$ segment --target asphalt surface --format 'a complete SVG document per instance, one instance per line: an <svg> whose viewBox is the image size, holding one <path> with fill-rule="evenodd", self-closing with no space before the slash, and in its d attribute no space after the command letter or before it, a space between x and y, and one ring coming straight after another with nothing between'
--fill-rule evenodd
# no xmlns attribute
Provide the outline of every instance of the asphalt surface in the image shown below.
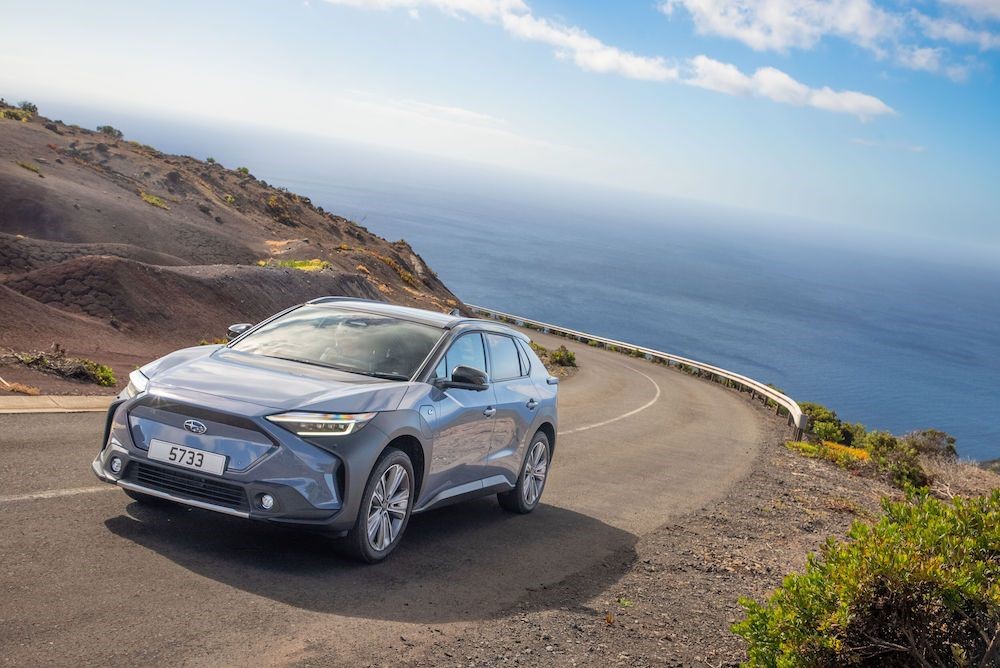
<svg viewBox="0 0 1000 668"><path fill-rule="evenodd" d="M572 576L581 583L580 600L596 595L620 577L641 535L723 496L746 475L770 424L744 397L712 384L617 354L572 344L581 370L560 386L560 429L552 471L539 509L525 517L504 513L492 497L414 516L400 548L386 563L364 567L341 556L334 540L182 507L151 508L134 503L118 489L98 483L89 468L100 442L103 416L97 413L0 416L0 665L179 664L198 665L282 663L306 658L314 645L338 652L325 660L350 666L391 651L392 642L416 627L494 623L525 599L544 608L546 587ZM545 346L563 342L534 335Z"/></svg>

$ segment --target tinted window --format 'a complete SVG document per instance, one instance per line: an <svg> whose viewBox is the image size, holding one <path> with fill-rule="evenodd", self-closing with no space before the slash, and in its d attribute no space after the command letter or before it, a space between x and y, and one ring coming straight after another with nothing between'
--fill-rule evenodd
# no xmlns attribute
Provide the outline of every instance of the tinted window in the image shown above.
<svg viewBox="0 0 1000 668"><path fill-rule="evenodd" d="M487 368L484 348L481 336L478 332L462 336L453 343L446 354L445 358L438 366L436 373L439 377L450 378L451 374L457 366L468 366L485 372Z"/></svg>
<svg viewBox="0 0 1000 668"><path fill-rule="evenodd" d="M236 351L331 367L351 372L407 380L412 376L443 334L438 328L382 315L338 309L332 306L306 305L281 316L231 346Z"/></svg>
<svg viewBox="0 0 1000 668"><path fill-rule="evenodd" d="M521 373L518 349L512 337L494 334L487 334L486 336L490 350L491 359L493 366L492 377L497 380L502 380L520 377Z"/></svg>
<svg viewBox="0 0 1000 668"><path fill-rule="evenodd" d="M518 341L518 352L520 360L521 372L522 375L530 375L531 364L524 348L526 344L522 341Z"/></svg>

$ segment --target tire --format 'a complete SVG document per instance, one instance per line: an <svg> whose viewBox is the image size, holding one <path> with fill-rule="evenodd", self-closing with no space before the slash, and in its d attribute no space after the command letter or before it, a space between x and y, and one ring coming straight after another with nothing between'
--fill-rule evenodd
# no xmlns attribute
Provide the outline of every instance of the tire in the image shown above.
<svg viewBox="0 0 1000 668"><path fill-rule="evenodd" d="M147 506L156 507L172 506L177 504L169 500L143 493L127 489L121 489L125 494L133 500L139 503Z"/></svg>
<svg viewBox="0 0 1000 668"><path fill-rule="evenodd" d="M549 441L545 433L539 430L532 438L523 462L517 484L513 490L497 494L499 505L506 511L522 514L528 513L536 508L542 495L547 478L551 458Z"/></svg>
<svg viewBox="0 0 1000 668"><path fill-rule="evenodd" d="M374 467L366 484L355 525L347 534L345 541L351 556L363 562L376 563L388 557L398 545L408 524L412 510L415 488L415 479L411 462L408 456L398 449L390 448L380 458ZM389 486L395 486L388 499L380 502L379 496L385 496L383 490ZM369 521L375 522L374 527L369 531Z"/></svg>

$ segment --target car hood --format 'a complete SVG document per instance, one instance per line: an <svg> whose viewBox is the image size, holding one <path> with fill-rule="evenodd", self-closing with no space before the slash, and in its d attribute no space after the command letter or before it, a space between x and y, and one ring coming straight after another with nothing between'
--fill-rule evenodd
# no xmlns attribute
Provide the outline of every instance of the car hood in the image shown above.
<svg viewBox="0 0 1000 668"><path fill-rule="evenodd" d="M231 350L223 346L201 346L177 351L142 368L142 372L150 379L150 390L190 391L281 410L312 410L326 412L362 412L395 410L411 383L378 379L322 367Z"/></svg>

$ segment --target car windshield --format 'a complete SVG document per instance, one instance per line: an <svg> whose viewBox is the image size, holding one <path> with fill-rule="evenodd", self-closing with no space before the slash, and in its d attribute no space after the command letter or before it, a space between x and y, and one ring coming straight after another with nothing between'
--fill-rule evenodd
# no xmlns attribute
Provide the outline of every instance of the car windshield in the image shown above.
<svg viewBox="0 0 1000 668"><path fill-rule="evenodd" d="M279 317L231 345L232 349L242 352L295 361L388 379L409 380L443 334L439 328L383 315L340 309L330 306L306 305Z"/></svg>

